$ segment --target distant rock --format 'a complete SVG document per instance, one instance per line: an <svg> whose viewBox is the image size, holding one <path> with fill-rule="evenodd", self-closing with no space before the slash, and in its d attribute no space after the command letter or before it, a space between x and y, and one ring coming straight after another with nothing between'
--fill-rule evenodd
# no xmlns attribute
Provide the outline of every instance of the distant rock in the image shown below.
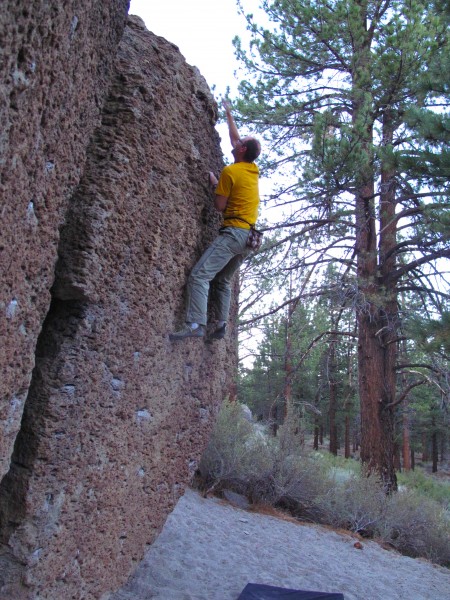
<svg viewBox="0 0 450 600"><path fill-rule="evenodd" d="M253 422L253 416L251 410L247 405L243 404L239 405L241 406L242 414L243 418L250 422Z"/></svg>
<svg viewBox="0 0 450 600"><path fill-rule="evenodd" d="M230 490L225 489L222 493L225 499L232 504L232 505L242 509L247 509L250 507L250 503L246 496L237 493Z"/></svg>

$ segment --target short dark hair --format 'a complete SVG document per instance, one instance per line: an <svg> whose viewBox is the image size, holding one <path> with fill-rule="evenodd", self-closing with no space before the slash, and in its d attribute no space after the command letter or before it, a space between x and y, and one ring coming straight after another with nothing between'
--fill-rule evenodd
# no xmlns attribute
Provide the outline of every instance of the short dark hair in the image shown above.
<svg viewBox="0 0 450 600"><path fill-rule="evenodd" d="M261 151L261 146L259 142L255 138L251 138L243 142L247 149L244 155L244 160L247 162L253 162L259 155Z"/></svg>

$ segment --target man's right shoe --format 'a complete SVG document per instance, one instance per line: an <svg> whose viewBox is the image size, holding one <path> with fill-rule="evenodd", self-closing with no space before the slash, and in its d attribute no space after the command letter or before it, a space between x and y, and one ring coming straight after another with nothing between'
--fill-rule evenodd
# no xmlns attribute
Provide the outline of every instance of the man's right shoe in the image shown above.
<svg viewBox="0 0 450 600"><path fill-rule="evenodd" d="M195 329L191 327L187 322L183 327L183 328L176 332L169 334L169 339L172 341L177 341L192 337L195 338L200 338L205 336L205 330L204 326L200 325Z"/></svg>
<svg viewBox="0 0 450 600"><path fill-rule="evenodd" d="M209 339L214 340L219 340L224 338L226 334L226 322L222 327L218 327L209 337Z"/></svg>

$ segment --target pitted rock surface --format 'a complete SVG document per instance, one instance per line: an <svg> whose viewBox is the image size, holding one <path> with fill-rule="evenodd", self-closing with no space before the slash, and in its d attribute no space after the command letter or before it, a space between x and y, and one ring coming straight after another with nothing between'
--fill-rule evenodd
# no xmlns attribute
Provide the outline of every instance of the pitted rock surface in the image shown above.
<svg viewBox="0 0 450 600"><path fill-rule="evenodd" d="M0 406L0 478L8 471L11 454L20 423L32 373L37 339L50 303L50 290L53 280L58 247L59 229L63 222L71 195L80 179L88 143L94 129L99 124L101 108L109 86L112 65L125 24L128 4L127 0L68 0L61 2L42 0L25 1L3 0L0 13L0 202L1 218L0 247L0 374L1 385Z"/></svg>
<svg viewBox="0 0 450 600"><path fill-rule="evenodd" d="M222 162L218 136L214 129L218 110L206 83L195 68L189 66L174 45L148 32L139 18L130 16L117 56L100 124L91 139L81 180L68 202L58 245L58 259L49 307L37 345L34 370L10 467L0 486L0 510L3 546L0 552L0 598L104 600L124 582L155 537L192 476L211 429L220 401L229 393L236 360L234 330L227 341L208 345L199 338L171 344L167 334L182 323L184 314L184 288L189 271L221 225L208 184L207 171L219 172ZM48 268L47 298L52 269Z"/></svg>

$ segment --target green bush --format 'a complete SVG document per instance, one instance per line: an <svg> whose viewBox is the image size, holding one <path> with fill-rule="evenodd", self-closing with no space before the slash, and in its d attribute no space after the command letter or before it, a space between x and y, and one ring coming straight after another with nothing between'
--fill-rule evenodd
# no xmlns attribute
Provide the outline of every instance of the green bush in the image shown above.
<svg viewBox="0 0 450 600"><path fill-rule="evenodd" d="M387 498L377 477L373 475L361 475L350 474L347 480L335 480L335 484L326 495L317 498L316 502L323 519L327 523L337 527L344 528L368 537L372 537L378 528L386 509Z"/></svg>
<svg viewBox="0 0 450 600"><path fill-rule="evenodd" d="M450 509L450 482L438 481L431 475L426 474L423 470L416 468L415 471L404 472L397 475L399 486L407 488L409 490L413 490L419 494L429 499L432 499L438 502L445 508Z"/></svg>
<svg viewBox="0 0 450 600"><path fill-rule="evenodd" d="M381 538L401 552L413 557L425 557L435 562L445 565L450 565L450 522L443 509L435 500L427 499L413 491L401 491L388 498L385 515L378 528L378 533Z"/></svg>
<svg viewBox="0 0 450 600"><path fill-rule="evenodd" d="M292 433L288 424L280 428L278 437L269 436L245 419L240 405L236 403L224 402L214 430L199 465L201 488L218 491L227 489L246 494L253 503L262 503L289 508L294 513L306 517L316 496L324 493L329 483L323 468L315 460L303 455L298 436Z"/></svg>
<svg viewBox="0 0 450 600"><path fill-rule="evenodd" d="M270 503L275 506L287 508L294 514L303 518L308 518L316 496L325 493L330 483L322 466L308 454L304 452L300 433L293 423L289 420L279 429L277 438L270 437L270 455L266 456L265 469L261 471L258 481L254 481L251 490L251 496L257 501Z"/></svg>
<svg viewBox="0 0 450 600"><path fill-rule="evenodd" d="M244 474L255 458L259 456L256 446L259 445L257 440L252 438L253 430L252 426L243 416L241 404L224 401L207 447L200 461L199 470L202 486L208 489L218 489L226 487L240 488L236 491L242 491L246 475Z"/></svg>
<svg viewBox="0 0 450 600"><path fill-rule="evenodd" d="M361 467L359 460L351 459L347 459L341 456L336 456L328 452L322 451L316 451L312 453L321 463L325 469L331 473L346 471L349 475L351 474L360 475Z"/></svg>
<svg viewBox="0 0 450 600"><path fill-rule="evenodd" d="M321 473L315 461L305 455L297 454L286 454L286 450L280 443L272 443L271 452L269 459L253 480L249 480L249 496L253 502L267 503L277 507L287 509L294 515L303 519L313 519L316 512L315 500L317 496L326 493L330 483L324 472Z"/></svg>

